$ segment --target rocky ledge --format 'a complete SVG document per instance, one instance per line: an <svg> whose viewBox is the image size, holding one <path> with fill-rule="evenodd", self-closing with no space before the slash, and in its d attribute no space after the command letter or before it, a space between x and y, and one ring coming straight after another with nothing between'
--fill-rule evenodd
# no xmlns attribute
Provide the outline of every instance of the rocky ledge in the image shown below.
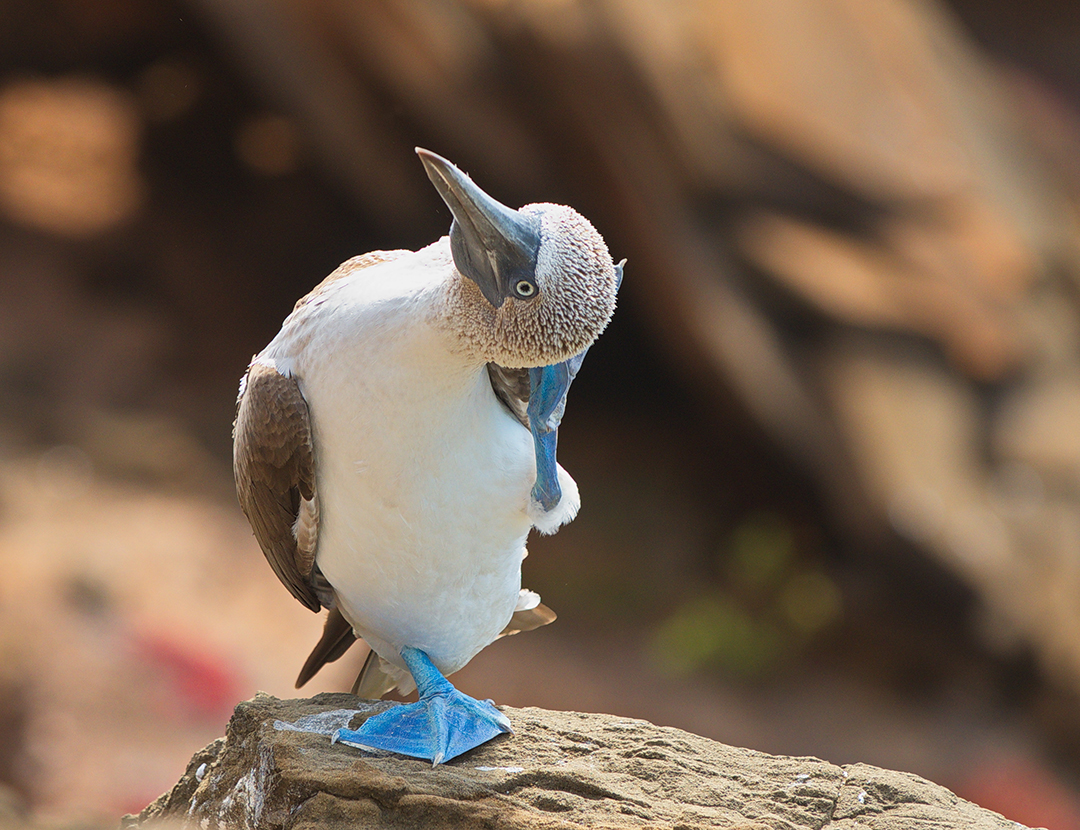
<svg viewBox="0 0 1080 830"><path fill-rule="evenodd" d="M225 736L195 754L178 784L136 816L125 817L121 827L246 828L648 828L772 830L807 827L816 830L939 828L1014 830L1020 826L915 775L858 764L840 767L815 759L777 756L731 747L679 730L607 715L506 708L516 731L434 769L425 762L331 744L327 735L390 704L365 702L346 694L322 694L310 699L281 700L262 694L237 706Z"/></svg>

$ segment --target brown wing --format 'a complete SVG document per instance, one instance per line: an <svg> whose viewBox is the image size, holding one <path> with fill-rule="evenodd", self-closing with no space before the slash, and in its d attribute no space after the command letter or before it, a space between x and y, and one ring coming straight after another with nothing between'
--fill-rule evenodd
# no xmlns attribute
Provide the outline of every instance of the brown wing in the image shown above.
<svg viewBox="0 0 1080 830"><path fill-rule="evenodd" d="M490 381L496 395L503 405L529 430L529 422L527 414L527 408L530 395L530 385L528 369L509 369L491 362L487 366Z"/></svg>
<svg viewBox="0 0 1080 830"><path fill-rule="evenodd" d="M296 381L279 373L272 367L252 363L242 385L234 431L234 474L240 504L269 563L280 580L298 600L313 611L320 610L321 604L312 584L317 526L317 509L309 412ZM294 527L302 527L304 545L298 545Z"/></svg>

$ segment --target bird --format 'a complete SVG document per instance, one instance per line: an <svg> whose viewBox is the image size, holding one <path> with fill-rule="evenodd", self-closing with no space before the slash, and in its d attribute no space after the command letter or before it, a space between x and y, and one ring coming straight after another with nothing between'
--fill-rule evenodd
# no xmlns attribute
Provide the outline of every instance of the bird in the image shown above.
<svg viewBox="0 0 1080 830"><path fill-rule="evenodd" d="M296 304L274 339L252 359L241 381L234 425L234 475L240 505L271 568L296 599L313 611L328 609L324 633L299 674L297 688L360 638L371 648L352 693L369 698L418 690L418 701L397 704L333 735L335 741L442 763L513 729L507 717L492 704L463 694L447 678L500 636L540 627L556 616L520 583L529 532L553 533L577 515L581 500L576 483L557 461L557 435L568 392L587 351L612 319L625 262L614 263L602 236L586 218L570 207L542 202L512 209L483 191L453 163L431 151L415 148L427 175L453 217L448 235L417 251L375 251L347 260Z"/></svg>

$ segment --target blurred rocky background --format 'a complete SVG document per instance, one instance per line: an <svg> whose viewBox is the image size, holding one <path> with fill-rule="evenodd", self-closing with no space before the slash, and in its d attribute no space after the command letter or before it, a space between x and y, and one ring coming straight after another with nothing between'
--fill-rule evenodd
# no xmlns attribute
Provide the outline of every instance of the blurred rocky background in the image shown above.
<svg viewBox="0 0 1080 830"><path fill-rule="evenodd" d="M457 0L0 0L0 822L105 828L173 785L193 751L221 733L233 705L260 689L284 697L322 622L291 599L263 561L231 493L230 430L237 379L298 298L345 258L374 248L419 247L445 233L451 221L412 152L420 144L450 157L505 203L568 202L590 217L628 268L619 311L576 382L559 448L585 496L581 517L556 537L533 542L525 581L561 614L557 625L493 645L458 676L463 689L505 703L639 716L740 746L913 771L1024 824L1080 829L1080 9L1072 0ZM346 657L304 691L346 689L357 665Z"/></svg>

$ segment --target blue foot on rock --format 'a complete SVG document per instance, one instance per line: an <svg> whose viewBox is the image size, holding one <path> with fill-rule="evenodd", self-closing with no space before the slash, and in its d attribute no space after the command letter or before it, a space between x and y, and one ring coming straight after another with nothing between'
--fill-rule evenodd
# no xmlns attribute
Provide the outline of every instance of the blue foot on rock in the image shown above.
<svg viewBox="0 0 1080 830"><path fill-rule="evenodd" d="M385 750L412 757L427 759L438 765L482 744L501 734L512 731L509 720L488 701L479 701L460 692L438 671L424 652L407 646L401 653L418 687L420 698L416 703L398 705L367 719L358 730L339 729L332 740L359 747Z"/></svg>

